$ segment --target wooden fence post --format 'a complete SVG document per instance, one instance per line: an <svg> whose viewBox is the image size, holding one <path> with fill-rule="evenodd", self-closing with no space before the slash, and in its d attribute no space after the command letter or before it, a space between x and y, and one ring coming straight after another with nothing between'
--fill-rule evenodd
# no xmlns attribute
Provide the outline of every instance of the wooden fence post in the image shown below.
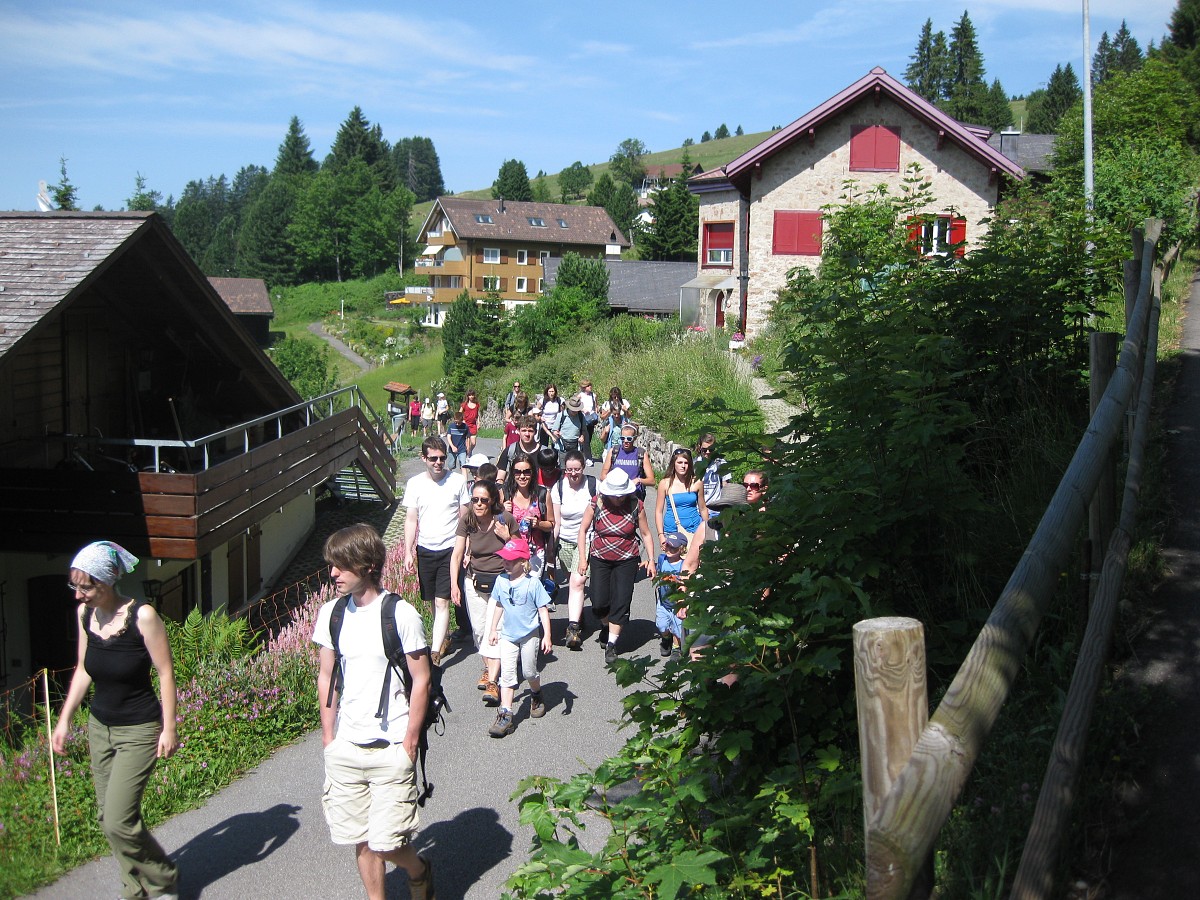
<svg viewBox="0 0 1200 900"><path fill-rule="evenodd" d="M857 712L864 799L864 834L869 841L870 824L882 800L890 792L893 782L907 764L915 744L927 723L929 711L926 681L926 662L922 622L904 617L883 617L857 622L853 628L853 638ZM913 898L926 897L933 886L931 868L927 867L929 877L918 880L909 896Z"/></svg>

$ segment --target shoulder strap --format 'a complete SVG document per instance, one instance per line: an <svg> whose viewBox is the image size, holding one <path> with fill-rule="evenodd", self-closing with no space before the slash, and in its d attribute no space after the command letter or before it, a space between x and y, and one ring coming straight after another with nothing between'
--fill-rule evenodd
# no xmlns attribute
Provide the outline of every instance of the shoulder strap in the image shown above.
<svg viewBox="0 0 1200 900"><path fill-rule="evenodd" d="M339 643L340 631L343 622L345 610L350 599L350 595L343 595L337 599L331 612L329 627L334 656L334 667L326 700L326 708L331 707L334 692L340 693L343 685L340 648Z"/></svg>
<svg viewBox="0 0 1200 900"><path fill-rule="evenodd" d="M591 498L595 498L597 493L597 480L595 476L591 475L587 475L586 478L587 485L590 493Z"/></svg>

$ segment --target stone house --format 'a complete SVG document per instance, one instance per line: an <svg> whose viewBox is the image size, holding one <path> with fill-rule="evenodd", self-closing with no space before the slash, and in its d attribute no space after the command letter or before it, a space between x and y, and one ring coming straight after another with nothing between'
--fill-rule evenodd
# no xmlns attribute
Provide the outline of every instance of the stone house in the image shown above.
<svg viewBox="0 0 1200 900"><path fill-rule="evenodd" d="M945 253L954 244L969 250L983 234L983 222L1011 183L1025 178L1024 169L987 142L992 130L956 122L879 67L726 165L688 180L700 203L697 276L686 286L696 292L696 324L719 328L738 320L749 335L764 327L778 290L785 284L788 271L801 265L815 270L819 264L824 228L822 208L840 201L851 179L864 192L882 183L898 194L912 162L919 165L935 201L927 212L936 217L915 235L925 253Z"/></svg>

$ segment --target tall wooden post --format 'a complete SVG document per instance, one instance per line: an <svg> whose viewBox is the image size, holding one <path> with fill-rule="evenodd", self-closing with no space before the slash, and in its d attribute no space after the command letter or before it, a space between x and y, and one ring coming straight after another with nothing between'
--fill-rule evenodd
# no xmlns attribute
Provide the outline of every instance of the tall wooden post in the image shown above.
<svg viewBox="0 0 1200 900"><path fill-rule="evenodd" d="M919 620L903 617L884 617L857 622L853 628L857 713L864 796L864 835L870 835L869 826L882 800L890 791L893 783L908 762L914 747L929 718L923 626ZM909 897L914 898L928 896L933 881L930 877L925 885L920 878Z"/></svg>

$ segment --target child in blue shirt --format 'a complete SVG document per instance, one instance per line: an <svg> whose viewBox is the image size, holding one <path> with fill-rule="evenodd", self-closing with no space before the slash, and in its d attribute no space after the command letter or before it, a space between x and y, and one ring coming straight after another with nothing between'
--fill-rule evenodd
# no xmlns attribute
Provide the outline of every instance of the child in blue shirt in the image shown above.
<svg viewBox="0 0 1200 900"><path fill-rule="evenodd" d="M446 462L446 471L449 472L462 467L467 461L467 444L470 432L461 411L456 411L453 416L453 420L448 426L446 438L448 446L448 458Z"/></svg>
<svg viewBox="0 0 1200 900"><path fill-rule="evenodd" d="M546 708L542 698L538 662L538 626L541 630L540 650L549 654L552 649L549 611L550 598L540 580L529 576L530 549L526 540L518 538L509 541L497 553L504 561L505 573L497 577L491 597L494 612L488 625L487 641L494 645L499 643L501 664L500 685L501 703L499 713L489 732L492 737L501 738L515 731L512 708L515 689L518 684L517 666L518 662L531 690L530 718L539 718L545 715Z"/></svg>
<svg viewBox="0 0 1200 900"><path fill-rule="evenodd" d="M677 614L675 601L679 595L678 580L683 574L684 559L683 554L687 544L684 536L676 531L666 534L662 542L662 550L655 566L660 580L666 575L670 578L660 581L657 589L656 608L656 626L660 635L660 656L680 659L683 633L682 623Z"/></svg>

